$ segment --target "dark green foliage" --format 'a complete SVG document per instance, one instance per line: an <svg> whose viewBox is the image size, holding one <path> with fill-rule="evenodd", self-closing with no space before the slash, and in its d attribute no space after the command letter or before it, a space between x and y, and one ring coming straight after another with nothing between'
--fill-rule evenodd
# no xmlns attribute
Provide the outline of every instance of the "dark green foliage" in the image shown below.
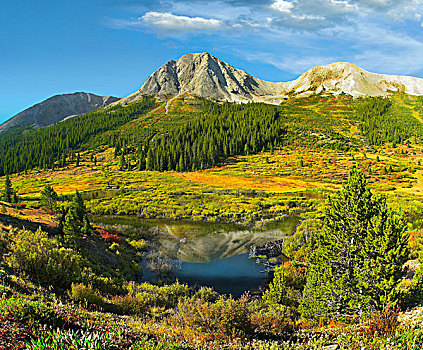
<svg viewBox="0 0 423 350"><path fill-rule="evenodd" d="M280 141L284 132L279 115L278 107L264 104L256 104L240 105L226 103L222 105L210 104L206 106L206 115L172 130L168 133L155 138L148 146L146 157L146 169L161 171L169 170L188 171L207 168L215 165L230 156L246 154L259 152L268 145Z"/></svg>
<svg viewBox="0 0 423 350"><path fill-rule="evenodd" d="M12 199L12 203L17 203L19 202L19 198L16 191L14 189Z"/></svg>
<svg viewBox="0 0 423 350"><path fill-rule="evenodd" d="M101 144L107 144L110 140L105 136L102 138L93 138L97 135L114 129L138 117L154 105L154 99L146 97L141 101L124 107L119 105L102 108L88 113L82 116L65 121L52 126L33 130L13 130L2 133L0 140L0 176L4 175L7 168L9 173L14 173L53 163L60 160L60 166L66 166L66 158L69 154L69 150L76 150L79 148L95 147Z"/></svg>
<svg viewBox="0 0 423 350"><path fill-rule="evenodd" d="M393 105L390 99L379 97L368 97L360 99L356 107L357 114L362 122L360 128L366 140L366 143L370 145L381 145L387 142L392 142L393 146L404 141L413 136L420 140L423 136L423 126L421 122L414 117L393 108Z"/></svg>
<svg viewBox="0 0 423 350"><path fill-rule="evenodd" d="M77 190L71 202L71 207L73 208L75 216L75 218L81 222L83 222L86 217L87 213L87 211L83 200L81 195Z"/></svg>
<svg viewBox="0 0 423 350"><path fill-rule="evenodd" d="M124 154L122 154L120 160L120 170L124 170L126 167L126 162Z"/></svg>
<svg viewBox="0 0 423 350"><path fill-rule="evenodd" d="M402 265L408 260L410 252L408 242L407 226L403 217L396 214L389 210L385 200L374 196L368 187L363 173L358 169L354 167L351 172L348 182L338 194L330 199L325 210L324 225L322 233L316 237L317 246L310 258L310 270L303 296L302 307L303 316L309 318L348 317L365 313L376 309L380 310L390 303L394 304L398 302L399 297L395 289L401 279L405 276L406 270Z"/></svg>
<svg viewBox="0 0 423 350"><path fill-rule="evenodd" d="M12 201L12 196L13 190L11 181L8 175L6 175L5 180L5 186L4 190L3 197L2 199L6 202L11 203Z"/></svg>
<svg viewBox="0 0 423 350"><path fill-rule="evenodd" d="M91 227L87 216L85 216L83 222L83 226L81 232L84 234L89 234L91 231Z"/></svg>
<svg viewBox="0 0 423 350"><path fill-rule="evenodd" d="M63 242L66 247L72 248L77 246L78 242L81 237L81 229L78 223L77 215L73 209L70 209L65 216L62 230L63 232Z"/></svg>
<svg viewBox="0 0 423 350"><path fill-rule="evenodd" d="M53 213L56 209L57 202L58 200L58 196L57 194L52 187L48 184L47 184L41 192L41 204L44 209L53 211Z"/></svg>

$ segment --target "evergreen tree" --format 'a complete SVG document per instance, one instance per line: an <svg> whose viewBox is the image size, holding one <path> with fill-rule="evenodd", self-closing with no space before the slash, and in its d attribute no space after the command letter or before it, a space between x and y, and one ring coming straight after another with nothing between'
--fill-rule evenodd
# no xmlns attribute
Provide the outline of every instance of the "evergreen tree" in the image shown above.
<svg viewBox="0 0 423 350"><path fill-rule="evenodd" d="M80 227L77 220L77 216L74 210L70 209L66 215L64 219L63 228L63 241L65 246L68 247L75 247L78 245L78 241L81 237L81 232Z"/></svg>
<svg viewBox="0 0 423 350"><path fill-rule="evenodd" d="M80 193L77 190L72 201L71 206L74 212L75 216L75 218L81 222L82 223L86 217L87 213L85 205Z"/></svg>
<svg viewBox="0 0 423 350"><path fill-rule="evenodd" d="M5 178L5 187L3 195L3 200L6 202L11 203L12 201L12 196L13 190L11 181L8 174L7 174Z"/></svg>
<svg viewBox="0 0 423 350"><path fill-rule="evenodd" d="M56 209L56 205L58 200L58 196L57 194L52 187L48 184L47 184L41 192L41 204L44 209L53 211L53 213Z"/></svg>
<svg viewBox="0 0 423 350"><path fill-rule="evenodd" d="M66 153L64 152L63 151L62 158L61 166L64 167L66 166Z"/></svg>
<svg viewBox="0 0 423 350"><path fill-rule="evenodd" d="M120 169L121 171L125 169L125 157L123 153L122 154L120 158Z"/></svg>
<svg viewBox="0 0 423 350"><path fill-rule="evenodd" d="M395 288L405 275L407 270L402 266L409 258L408 234L406 230L407 226L404 218L389 210L384 198L375 197L369 189L364 175L358 168L354 167L351 172L348 182L340 192L330 199L325 210L324 227L322 233L316 237L317 246L310 258L310 268L301 308L304 317L311 318L345 317L362 314L375 309L381 309L389 303L395 304L398 300Z"/></svg>
<svg viewBox="0 0 423 350"><path fill-rule="evenodd" d="M16 203L15 204L19 202L18 196L16 190L13 190L13 192L12 203Z"/></svg>
<svg viewBox="0 0 423 350"><path fill-rule="evenodd" d="M82 229L82 233L87 235L88 234L92 231L91 230L90 224L88 220L87 216L85 216L83 221L83 225L84 224Z"/></svg>

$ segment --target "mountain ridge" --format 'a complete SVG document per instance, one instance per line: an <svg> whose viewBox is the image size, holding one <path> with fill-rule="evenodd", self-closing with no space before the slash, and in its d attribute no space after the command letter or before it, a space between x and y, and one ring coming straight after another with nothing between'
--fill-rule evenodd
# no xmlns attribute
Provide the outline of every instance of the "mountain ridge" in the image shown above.
<svg viewBox="0 0 423 350"><path fill-rule="evenodd" d="M139 90L117 102L125 104L138 100L142 95L154 95L162 99L178 96L186 93L203 97L234 102L247 102L251 101L277 104L291 97L302 96L318 93L328 93L334 95L345 93L354 97L365 96L387 96L396 92L403 92L413 95L423 95L423 79L414 77L371 73L351 63L345 62L337 62L322 66L314 66L294 80L286 82L270 82L255 77L242 70L237 69L208 53L190 53L182 56L176 61L172 60L166 63L149 76Z"/></svg>
<svg viewBox="0 0 423 350"><path fill-rule="evenodd" d="M32 106L17 114L0 125L0 132L21 127L33 127L37 128L51 125L73 117L87 113L95 109L106 106L120 99L112 96L101 96L90 93L82 92L74 92L76 93L62 94L55 95Z"/></svg>

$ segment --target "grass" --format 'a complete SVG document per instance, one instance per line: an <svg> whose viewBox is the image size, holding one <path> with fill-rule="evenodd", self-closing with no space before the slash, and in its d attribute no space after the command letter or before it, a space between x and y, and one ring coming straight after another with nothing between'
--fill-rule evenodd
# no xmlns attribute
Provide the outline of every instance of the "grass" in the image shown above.
<svg viewBox="0 0 423 350"><path fill-rule="evenodd" d="M398 145L395 149L387 145L372 152L360 151L346 152L328 149L315 149L305 146L283 146L272 154L268 152L247 156L241 156L231 159L219 166L208 170L184 173L137 171L124 172L118 170L118 160L113 158L112 148L99 153L99 163L95 167L84 159L79 167L72 165L54 172L33 172L12 177L13 185L22 200L36 206L42 189L48 183L61 195L69 195L77 190L81 192L97 192L99 199L95 194L88 197L87 207L94 214L142 214L147 218L161 218L235 222L249 224L260 218L272 218L278 220L287 213L312 209L330 193L340 188L353 164L358 164L368 175L371 185L376 192L386 195L390 203L396 207L400 206L408 212L422 207L423 183L422 167L417 163L423 160L422 148L418 145ZM23 218L48 223L53 219L37 209L27 208L18 211ZM17 215L17 210L7 208L7 214Z"/></svg>
<svg viewBox="0 0 423 350"><path fill-rule="evenodd" d="M88 209L92 214L111 215L100 220L107 227L115 225L124 227L133 223L127 214L138 215L144 218L143 225L156 225L154 217L181 221L169 226L177 237L186 238L186 231L207 235L204 230L195 228L203 222L229 222L238 225L251 226L259 222L274 223L290 213L300 213L304 218L316 211L330 194L339 189L347 178L350 169L355 163L364 170L374 191L386 196L389 204L405 212L413 228L412 241L414 256L421 250L423 219L423 168L423 147L413 138L410 145L402 144L370 148L364 145L353 109L353 101L348 97L328 98L318 96L305 100L290 100L280 107L291 110L283 118L290 129L287 139L273 151L232 158L213 168L201 171L179 173L175 172L119 171L119 159L113 157L114 149L102 148L96 151L98 162L95 167L89 160L90 152L81 152L81 163L78 168L73 164L53 172L36 170L12 176L12 184L27 207L22 209L6 205L4 214L11 226L0 226L0 248L6 247L14 234L12 226L32 222L35 230L38 223L54 228L56 217L38 209L41 189L48 183L62 196L72 194L77 190L83 193ZM366 321L350 324L314 325L300 321L293 324L279 324L267 314L257 318L260 335L251 336L235 327L226 329L224 323L231 318L225 314L225 307L236 307L236 301L206 302L190 301L190 291L174 292L172 288L146 285L131 288L114 284L117 279L135 279L139 274L135 264L148 247L148 243L133 232L122 230L119 234L119 243L108 241L97 231L83 239L80 253L91 263L91 271L85 271L85 284L74 285L73 305L68 294L58 296L9 272L2 274L0 289L3 327L10 327L0 337L0 342L17 340L20 345L14 347L35 349L48 347L54 349L66 345L88 348L159 349L214 349L220 346L230 349L315 349L337 344L339 349L387 349L393 344L399 349L418 349L423 345L423 333L420 320L406 321L389 330L389 334L370 334L370 329L378 327ZM184 118L193 118L201 112L196 104L189 100L175 99L168 104L158 104L154 110L114 131L129 136L135 130L149 134L147 129L164 130L173 122L182 124ZM421 112L413 98L395 96L394 110L417 119ZM128 315L102 312L115 303L126 308ZM55 331L52 325L60 321L67 326ZM276 326L291 330L289 334L276 331ZM348 150L329 145L350 144ZM30 319L31 326L21 320ZM4 179L0 179L1 192Z"/></svg>

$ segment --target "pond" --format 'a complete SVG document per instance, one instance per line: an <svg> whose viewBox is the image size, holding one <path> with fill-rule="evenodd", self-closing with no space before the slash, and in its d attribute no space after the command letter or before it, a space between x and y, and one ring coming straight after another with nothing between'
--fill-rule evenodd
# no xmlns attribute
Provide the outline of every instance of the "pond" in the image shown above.
<svg viewBox="0 0 423 350"><path fill-rule="evenodd" d="M173 277L184 283L191 285L199 285L210 286L220 293L231 294L236 298L246 291L256 292L267 278L264 266L249 258L249 253L251 246L261 245L268 242L282 239L284 236L292 234L300 221L299 216L287 216L284 220L272 223L263 228L256 228L252 229L232 224L194 222L151 219L141 219L131 216L117 217L96 217L92 220L117 228L148 234L154 243L155 254L168 258L174 264ZM149 270L147 260L143 265L144 281L153 281L157 279L156 275Z"/></svg>

